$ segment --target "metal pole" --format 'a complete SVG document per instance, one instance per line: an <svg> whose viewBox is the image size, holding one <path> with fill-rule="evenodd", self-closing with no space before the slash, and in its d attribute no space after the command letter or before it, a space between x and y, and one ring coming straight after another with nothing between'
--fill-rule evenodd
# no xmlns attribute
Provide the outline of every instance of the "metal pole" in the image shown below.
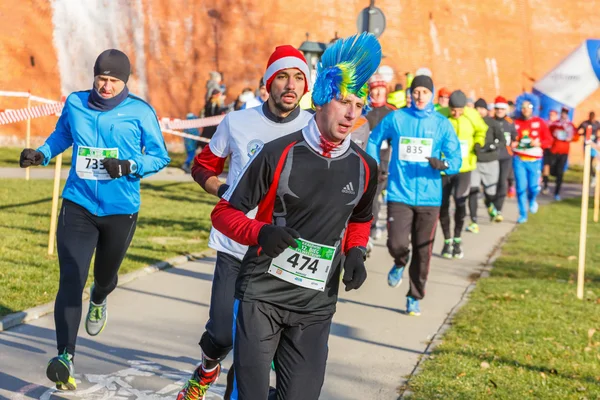
<svg viewBox="0 0 600 400"><path fill-rule="evenodd" d="M374 13L373 9L374 7L374 0L370 0L369 11L368 9L367 27L366 31L368 32L372 32L370 31L372 24L372 17Z"/></svg>

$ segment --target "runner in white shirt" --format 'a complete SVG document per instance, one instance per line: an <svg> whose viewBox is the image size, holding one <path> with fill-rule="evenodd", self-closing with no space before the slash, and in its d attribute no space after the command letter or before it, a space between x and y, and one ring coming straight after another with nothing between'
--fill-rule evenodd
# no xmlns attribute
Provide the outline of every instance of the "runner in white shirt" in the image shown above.
<svg viewBox="0 0 600 400"><path fill-rule="evenodd" d="M310 87L310 73L305 59L301 52L289 45L278 46L269 59L264 77L269 94L269 98L262 106L233 112L226 115L210 142L196 158L192 170L192 177L209 193L221 197L235 181L256 150L265 143L280 137L300 130L306 126L313 115L297 106L300 100ZM218 251L213 281L209 317L205 331L199 343L202 351L202 362L179 394L177 400L192 400L203 399L208 389L216 380L220 372L220 363L232 349L232 326L235 283L242 260L248 247L241 245L213 228L209 240L209 247ZM229 169L226 184L217 178L223 171L225 160L230 157ZM256 209L247 214L253 218L256 213Z"/></svg>

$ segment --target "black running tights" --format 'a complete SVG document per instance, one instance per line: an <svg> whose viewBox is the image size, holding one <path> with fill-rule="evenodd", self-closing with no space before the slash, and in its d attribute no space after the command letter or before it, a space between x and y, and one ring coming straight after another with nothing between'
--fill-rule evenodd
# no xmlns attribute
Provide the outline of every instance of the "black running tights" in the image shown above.
<svg viewBox="0 0 600 400"><path fill-rule="evenodd" d="M57 243L60 271L59 287L55 303L54 315L56 328L57 346L59 355L65 350L74 356L77 335L82 313L82 296L88 276L92 256L96 250L94 269L94 291L91 295L93 303L100 304L116 288L118 277L118 271L133 237L136 228L137 214L122 214L99 217L92 214L84 208L68 200L64 200L59 218L57 232Z"/></svg>

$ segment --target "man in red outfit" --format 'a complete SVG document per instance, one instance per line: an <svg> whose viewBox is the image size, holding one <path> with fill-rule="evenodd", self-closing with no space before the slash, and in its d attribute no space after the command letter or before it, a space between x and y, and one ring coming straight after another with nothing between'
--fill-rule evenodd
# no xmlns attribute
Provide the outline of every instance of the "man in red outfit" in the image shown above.
<svg viewBox="0 0 600 400"><path fill-rule="evenodd" d="M548 160L544 159L544 164L550 166L550 175L557 177L554 195L555 200L560 201L560 190L562 183L565 166L567 162L570 148L570 142L579 140L579 135L575 127L569 119L569 108L563 107L561 111L561 115L559 120L553 122L548 126L553 139L549 152ZM543 177L544 190L548 189L548 176Z"/></svg>
<svg viewBox="0 0 600 400"><path fill-rule="evenodd" d="M517 131L517 139L511 144L514 153L513 160L513 167L516 181L519 216L517 223L523 223L527 222L528 211L533 214L538 212L538 204L536 199L540 189L539 183L543 153L543 149L548 148L552 145L552 137L544 120L534 115L538 109L539 101L535 95L526 93L516 101L520 105L515 124Z"/></svg>

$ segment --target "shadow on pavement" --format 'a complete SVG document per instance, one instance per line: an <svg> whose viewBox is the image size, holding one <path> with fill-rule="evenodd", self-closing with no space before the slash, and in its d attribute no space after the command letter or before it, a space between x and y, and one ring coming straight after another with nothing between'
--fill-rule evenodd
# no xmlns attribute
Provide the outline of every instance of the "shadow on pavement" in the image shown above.
<svg viewBox="0 0 600 400"><path fill-rule="evenodd" d="M117 346L110 346L94 340L91 340L81 334L77 339L77 346L76 355L79 357L85 356L106 362L115 365L127 367L129 365L126 361L146 361L152 359L158 359L184 363L191 367L197 363L197 359L185 356L175 356L157 353L149 351ZM5 339L13 337L28 341L38 345L55 347L55 331L52 329L44 328L32 325L22 325L16 328L3 332L2 335ZM54 356L53 352L49 357Z"/></svg>
<svg viewBox="0 0 600 400"><path fill-rule="evenodd" d="M379 309L388 311L394 313L402 313L403 310L379 305L370 304L354 300L347 299L343 298L339 298L338 303L346 304L350 304L368 307L371 308Z"/></svg>
<svg viewBox="0 0 600 400"><path fill-rule="evenodd" d="M165 299L177 301L204 307L209 307L209 304L179 298L162 294L144 291L136 289L131 288L126 286L122 286L118 289L127 291L155 297L159 297Z"/></svg>
<svg viewBox="0 0 600 400"><path fill-rule="evenodd" d="M46 353L45 352L37 347L31 346L24 344L16 342L4 340L5 339L0 338L0 346L6 346L12 348L14 348L33 353L42 354Z"/></svg>
<svg viewBox="0 0 600 400"><path fill-rule="evenodd" d="M170 268L163 271L164 272L181 276L191 277L192 278L204 280L212 282L213 278L213 273L207 273L180 268ZM214 264L215 258L211 257L209 258L204 258L200 260L195 260L191 263L203 263Z"/></svg>
<svg viewBox="0 0 600 400"><path fill-rule="evenodd" d="M356 328L343 324L333 322L331 326L330 334L348 339L354 340L373 345L385 347L390 349L408 352L418 354L422 354L422 351L407 348L374 341L363 337L360 329Z"/></svg>
<svg viewBox="0 0 600 400"><path fill-rule="evenodd" d="M325 400L341 400L345 398L337 391L338 386L348 383L364 382L368 380L371 384L375 381L375 385L383 388L390 385L386 378L387 377L375 376L371 376L367 377L358 373L353 369L339 363L332 362L328 362L327 374L325 382L319 398ZM383 397L381 393L365 392L362 396L363 399L368 400L381 399L396 400L400 397L392 395L392 397ZM398 376L398 387L400 384L401 376Z"/></svg>
<svg viewBox="0 0 600 400"><path fill-rule="evenodd" d="M24 381L19 378L7 374L0 371L0 389L2 389L14 393L19 393L20 395L16 395L15 399L23 399L27 398L38 399L39 397L46 389L45 387L40 387L30 382ZM39 393L34 396L28 388L40 388ZM0 398L5 399L1 395Z"/></svg>

